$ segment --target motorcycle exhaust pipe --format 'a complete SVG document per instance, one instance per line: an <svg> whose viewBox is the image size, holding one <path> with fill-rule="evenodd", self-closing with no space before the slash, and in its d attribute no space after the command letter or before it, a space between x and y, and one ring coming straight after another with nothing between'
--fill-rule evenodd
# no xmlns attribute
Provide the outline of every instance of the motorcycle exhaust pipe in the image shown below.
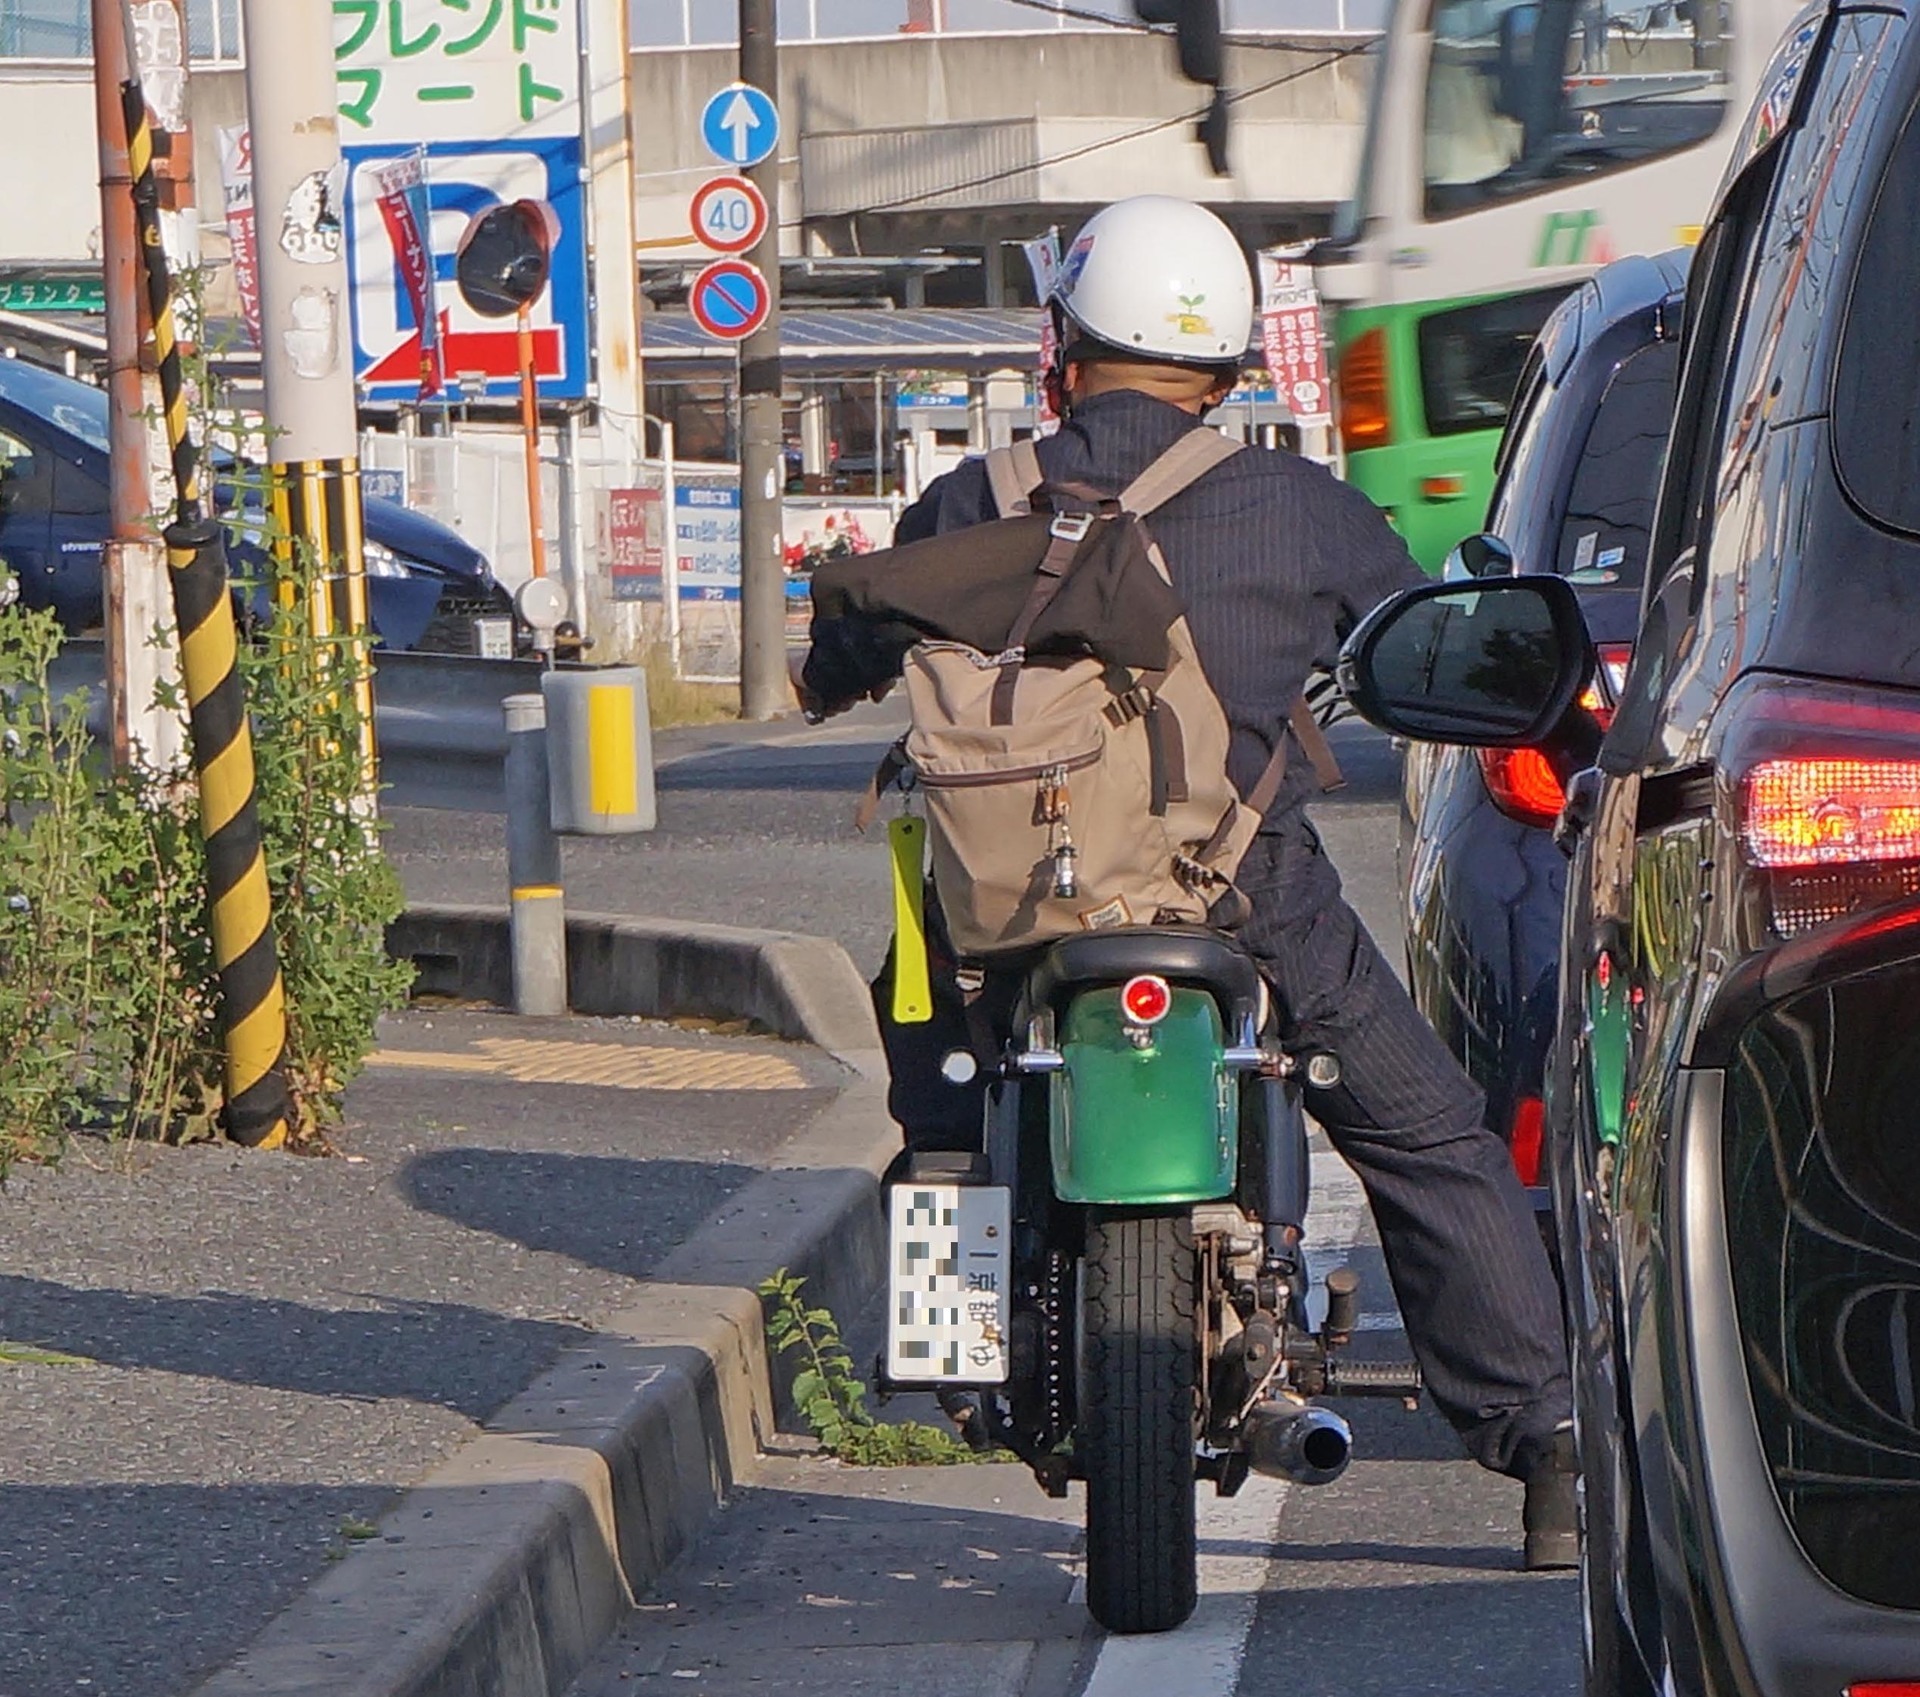
<svg viewBox="0 0 1920 1697"><path fill-rule="evenodd" d="M1244 1447L1253 1470L1304 1485L1323 1485L1333 1482L1345 1471L1351 1456L1351 1431L1346 1421L1334 1412L1317 1406L1275 1400L1261 1403L1248 1416L1244 1425Z"/></svg>

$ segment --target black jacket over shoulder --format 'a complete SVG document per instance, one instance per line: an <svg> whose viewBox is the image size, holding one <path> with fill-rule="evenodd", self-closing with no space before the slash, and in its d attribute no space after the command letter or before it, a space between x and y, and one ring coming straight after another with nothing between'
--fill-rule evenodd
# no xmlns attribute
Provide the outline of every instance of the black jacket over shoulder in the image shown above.
<svg viewBox="0 0 1920 1697"><path fill-rule="evenodd" d="M1233 729L1229 774L1244 793L1258 780L1312 667L1331 664L1344 633L1380 600L1425 578L1374 503L1315 463L1287 453L1253 448L1236 455L1161 508L1147 521L1169 563L1203 667ZM1115 391L1080 404L1060 432L1035 444L1047 480L1119 491L1200 420L1180 408L1134 391ZM900 520L894 542L902 545L990 520L997 515L984 467L977 459L936 480ZM1287 780L1268 817L1277 821L1299 806L1312 787L1307 762L1296 747L1289 760ZM819 684L854 655L830 656L816 649L807 676ZM849 630L840 640L860 643L863 638Z"/></svg>

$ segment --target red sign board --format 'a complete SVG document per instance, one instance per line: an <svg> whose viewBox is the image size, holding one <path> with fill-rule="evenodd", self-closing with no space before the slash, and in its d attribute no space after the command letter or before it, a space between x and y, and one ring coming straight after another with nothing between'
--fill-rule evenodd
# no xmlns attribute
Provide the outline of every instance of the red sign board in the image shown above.
<svg viewBox="0 0 1920 1697"><path fill-rule="evenodd" d="M1277 390L1298 425L1309 427L1331 424L1331 389L1322 332L1321 311L1309 267L1264 252L1260 257L1263 290L1262 335L1266 366Z"/></svg>
<svg viewBox="0 0 1920 1697"><path fill-rule="evenodd" d="M608 548L613 600L657 602L664 600L665 536L666 520L663 489L638 487L608 491Z"/></svg>

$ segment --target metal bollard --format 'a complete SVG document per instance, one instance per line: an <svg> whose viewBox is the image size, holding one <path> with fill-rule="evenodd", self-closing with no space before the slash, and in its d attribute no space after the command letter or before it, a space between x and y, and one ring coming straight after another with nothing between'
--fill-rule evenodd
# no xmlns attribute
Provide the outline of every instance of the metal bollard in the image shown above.
<svg viewBox="0 0 1920 1697"><path fill-rule="evenodd" d="M567 1011L567 954L560 842L551 827L545 701L540 694L522 694L503 699L508 748L505 763L506 817L511 907L512 976L515 1012L525 1015L561 1015Z"/></svg>

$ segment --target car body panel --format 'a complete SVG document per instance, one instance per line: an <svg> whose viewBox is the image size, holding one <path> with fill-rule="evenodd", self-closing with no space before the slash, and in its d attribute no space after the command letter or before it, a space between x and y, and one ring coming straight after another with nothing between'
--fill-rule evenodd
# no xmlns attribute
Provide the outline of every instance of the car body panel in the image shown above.
<svg viewBox="0 0 1920 1697"><path fill-rule="evenodd" d="M1445 745L1414 746L1408 750L1402 796L1401 861L1409 981L1418 1005L1487 1096L1487 1123L1508 1137L1523 1099L1540 1097L1556 1017L1558 964L1567 861L1546 827L1510 818L1492 801L1476 751ZM1575 491L1592 489L1582 464L1613 386L1644 370L1642 357L1656 350L1668 382L1686 266L1680 255L1619 261L1576 290L1548 320L1528 364L1503 451L1488 527L1510 546L1518 571L1582 571L1575 588L1596 641L1630 643L1639 621L1637 572L1600 580L1600 534L1614 547L1632 542L1615 532L1569 521ZM1642 451L1631 496L1651 508L1653 464ZM1532 1191L1536 1208L1548 1206L1543 1183ZM1606 509L1618 511L1622 492L1612 491Z"/></svg>
<svg viewBox="0 0 1920 1697"><path fill-rule="evenodd" d="M65 377L11 361L0 363L0 453L7 437L26 443L46 462L45 515L44 523L0 505L0 556L19 578L23 605L51 608L74 633L98 625L103 617L102 553L111 531L110 464L105 442L105 393ZM449 527L392 501L370 496L362 502L366 539L396 557L402 572L367 575L369 611L377 638L386 646L408 649L421 640L448 590L485 598L495 589L486 558ZM244 524L228 544L237 576L261 561ZM225 505L232 503L232 484L222 476L215 486ZM248 510L258 507L258 492L245 489L239 499ZM215 466L232 464L229 456L215 456Z"/></svg>
<svg viewBox="0 0 1920 1697"><path fill-rule="evenodd" d="M1862 1501L1909 1504L1920 1481L1920 1412L1820 1411L1782 1383L1767 1439L1753 1377L1776 1348L1792 1373L1843 1378L1858 1367L1842 1331L1806 1319L1894 1278L1920 1291L1920 1237L1887 1228L1879 1262L1862 1251L1812 1285L1790 1232L1806 1229L1828 1245L1864 1228L1825 1225L1788 1200L1776 1252L1751 1199L1730 1196L1726 1168L1739 1101L1767 1100L1742 1081L1730 1040L1789 993L1871 995L1874 972L1920 961L1920 904L1889 908L1864 883L1854 912L1782 940L1764 880L1741 849L1740 731L1769 690L1867 689L1894 724L1920 726L1920 539L1876 523L1844 487L1835 450L1834 373L1868 214L1899 125L1920 100L1920 41L1893 9L1836 8L1813 34L1787 124L1733 176L1707 229L1694 274L1677 421L1659 499L1636 649L1568 876L1556 1039L1548 1085L1548 1164L1566 1283L1592 1565L1604 1572L1631 1651L1633 1689L1696 1697L1836 1697L1861 1680L1920 1680L1920 1586L1902 1606L1868 1600L1821 1570L1809 1549L1886 1545L1890 1522L1834 1520ZM1868 1069L1808 1066L1800 1074L1823 1148L1837 1148ZM1883 1432L1865 1473L1795 1472L1792 1456L1845 1450L1847 1420ZM1742 1305L1743 1278L1801 1319L1777 1340ZM1800 1175L1805 1157L1765 1141L1764 1174ZM1920 1366L1903 1332L1881 1346Z"/></svg>

